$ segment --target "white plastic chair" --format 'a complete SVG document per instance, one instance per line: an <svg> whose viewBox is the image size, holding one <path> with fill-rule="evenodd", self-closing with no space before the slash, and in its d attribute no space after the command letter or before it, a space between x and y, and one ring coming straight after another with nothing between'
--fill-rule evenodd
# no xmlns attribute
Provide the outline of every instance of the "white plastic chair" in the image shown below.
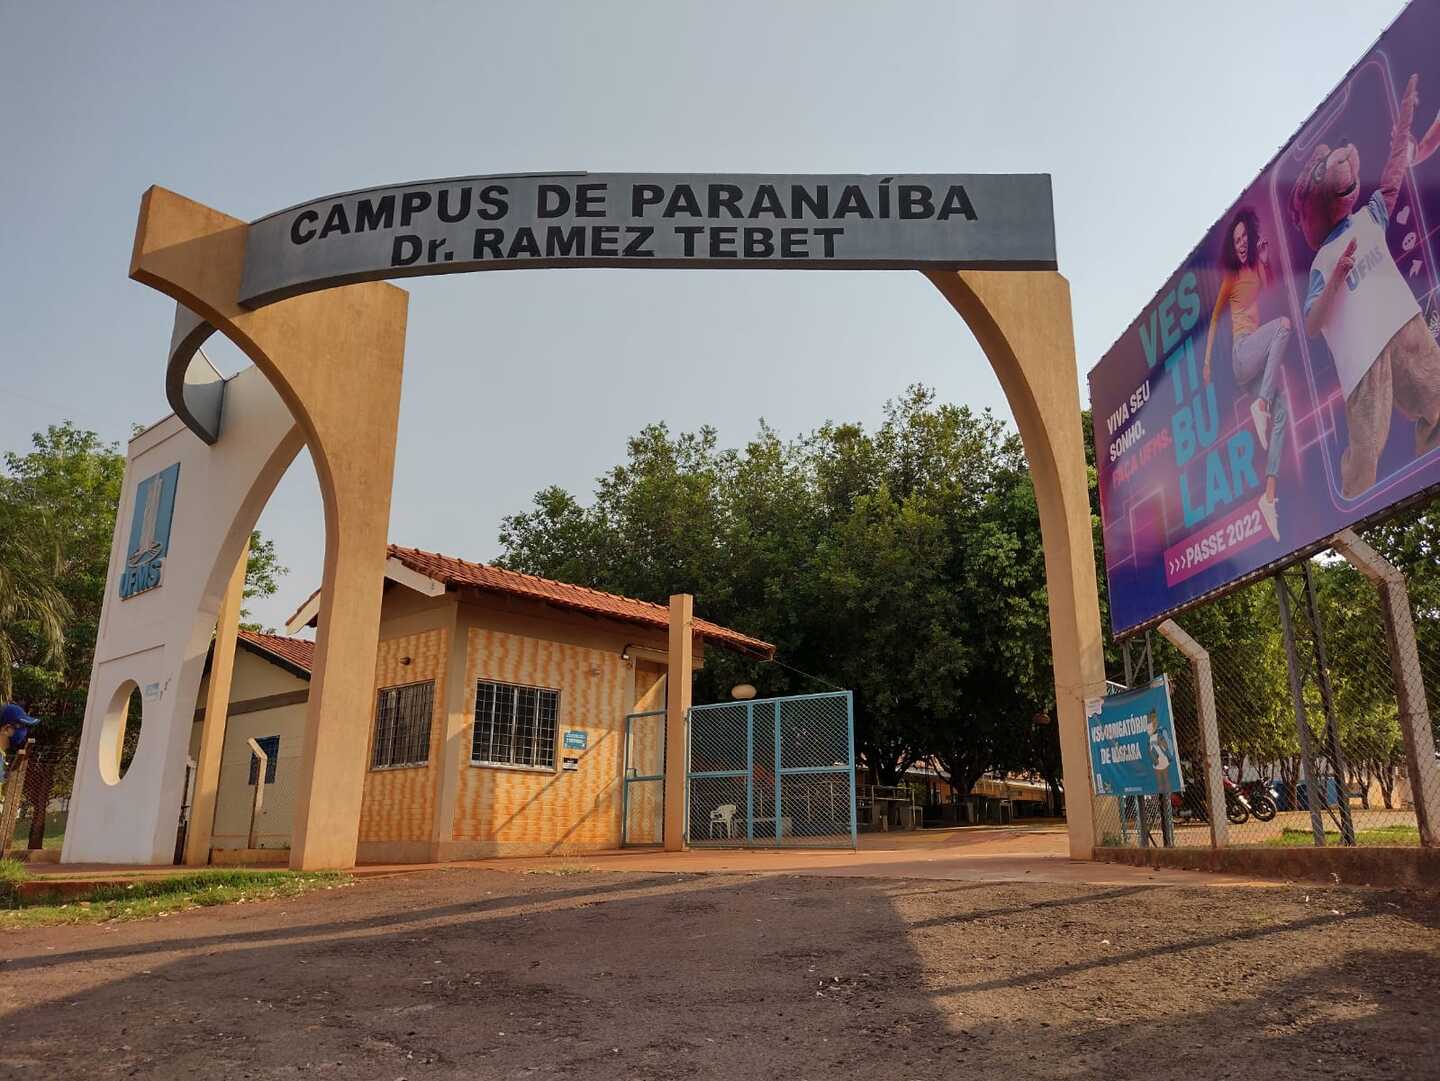
<svg viewBox="0 0 1440 1081"><path fill-rule="evenodd" d="M711 812L709 820L709 836L713 839L716 834L716 826L723 827L726 839L731 839L735 838L735 817L738 811L738 805L734 804L721 805Z"/></svg>

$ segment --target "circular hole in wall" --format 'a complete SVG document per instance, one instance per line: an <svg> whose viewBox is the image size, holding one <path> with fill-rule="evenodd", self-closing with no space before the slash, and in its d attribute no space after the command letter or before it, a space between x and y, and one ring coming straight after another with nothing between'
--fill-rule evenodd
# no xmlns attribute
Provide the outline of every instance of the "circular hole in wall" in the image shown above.
<svg viewBox="0 0 1440 1081"><path fill-rule="evenodd" d="M139 686L133 681L126 681L115 691L103 722L99 744L99 768L103 780L110 785L118 784L128 770L138 744L142 725L143 700Z"/></svg>

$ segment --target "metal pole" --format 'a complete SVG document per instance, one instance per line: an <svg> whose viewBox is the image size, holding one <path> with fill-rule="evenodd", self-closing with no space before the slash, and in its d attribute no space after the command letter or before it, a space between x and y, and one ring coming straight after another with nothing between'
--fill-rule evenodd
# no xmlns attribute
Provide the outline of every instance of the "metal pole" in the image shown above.
<svg viewBox="0 0 1440 1081"><path fill-rule="evenodd" d="M754 720L753 703L746 702L747 758L746 790L747 810L747 843L753 845L754 839Z"/></svg>
<svg viewBox="0 0 1440 1081"><path fill-rule="evenodd" d="M621 833L621 848L626 847L628 843L629 794L632 756L631 752L632 732L632 717L627 715L624 722L624 732L625 736L623 752L622 773L622 810Z"/></svg>
<svg viewBox="0 0 1440 1081"><path fill-rule="evenodd" d="M1276 574L1274 579L1279 606L1282 631L1286 652L1290 687L1302 760L1302 773L1305 781L1307 804L1309 810L1314 840L1316 847L1324 847L1326 843L1324 827L1315 793L1315 774L1310 735L1303 693L1303 682L1294 637L1288 589L1281 572Z"/></svg>
<svg viewBox="0 0 1440 1081"><path fill-rule="evenodd" d="M774 735L775 831L775 837L777 845L781 842L783 834L781 814L782 790L781 758L782 752L781 721L781 708L779 700L773 704Z"/></svg>
<svg viewBox="0 0 1440 1081"><path fill-rule="evenodd" d="M1347 790L1347 772L1339 735L1338 722L1335 712L1323 634L1309 560L1302 561L1302 571L1306 588L1308 616L1312 629L1318 683L1326 719L1327 743L1327 756L1337 780L1342 845L1353 846L1357 843Z"/></svg>
<svg viewBox="0 0 1440 1081"><path fill-rule="evenodd" d="M858 808L856 794L856 768L854 744L854 727L853 692L846 691L847 730L848 734L848 764L850 804L850 827L852 848L858 849Z"/></svg>
<svg viewBox="0 0 1440 1081"><path fill-rule="evenodd" d="M1159 632L1189 659L1195 683L1204 759L1205 787L1208 801L1212 848L1222 848L1228 843L1228 819L1217 809L1223 809L1225 805L1218 727L1211 662L1208 652L1199 643L1172 620L1168 620L1158 626Z"/></svg>
<svg viewBox="0 0 1440 1081"><path fill-rule="evenodd" d="M1139 847L1148 847L1148 839L1144 822L1144 804L1143 797L1119 796L1117 800L1119 805L1122 835L1122 843L1128 845L1128 822L1131 811L1135 811ZM1127 689L1134 686L1134 665L1132 660L1130 639L1121 642L1124 682Z"/></svg>
<svg viewBox="0 0 1440 1081"><path fill-rule="evenodd" d="M1162 843L1165 848L1174 848L1174 827L1172 802L1168 791L1161 791L1156 797L1160 812ZM1151 633L1148 629L1145 634L1145 655L1149 682L1153 684L1155 678L1154 671L1152 638ZM1178 746L1171 748L1178 761Z"/></svg>
<svg viewBox="0 0 1440 1081"><path fill-rule="evenodd" d="M1421 843L1428 847L1440 847L1440 805L1440 771L1435 754L1434 739L1419 658L1405 576L1348 528L1332 539L1335 547L1355 568L1375 585L1380 595L1399 711L1399 717Z"/></svg>

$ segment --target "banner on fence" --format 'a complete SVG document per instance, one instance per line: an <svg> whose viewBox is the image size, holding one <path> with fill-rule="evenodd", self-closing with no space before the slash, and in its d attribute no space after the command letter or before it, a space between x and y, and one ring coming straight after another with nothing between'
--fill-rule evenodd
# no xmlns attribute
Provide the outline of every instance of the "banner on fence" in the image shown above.
<svg viewBox="0 0 1440 1081"><path fill-rule="evenodd" d="M1440 357L1435 236L1440 222L1440 66L1440 8L1418 3L1409 6L1196 247L1089 375L1113 629L1117 634L1153 623L1197 600L1314 548L1341 529L1388 514L1397 503L1440 484Z"/></svg>
<svg viewBox="0 0 1440 1081"><path fill-rule="evenodd" d="M1183 786L1167 678L1163 675L1145 687L1086 702L1086 717L1090 746L1092 771L1096 795L1151 795L1183 791Z"/></svg>

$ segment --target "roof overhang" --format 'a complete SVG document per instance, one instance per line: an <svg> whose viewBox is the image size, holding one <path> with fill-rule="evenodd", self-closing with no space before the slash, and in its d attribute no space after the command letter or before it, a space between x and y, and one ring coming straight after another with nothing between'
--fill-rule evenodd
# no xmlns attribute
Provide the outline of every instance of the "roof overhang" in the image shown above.
<svg viewBox="0 0 1440 1081"><path fill-rule="evenodd" d="M384 574L385 579L393 581L425 596L436 597L444 595L447 591L446 584L414 570L395 557L387 557ZM285 625L287 634L294 634L304 627L317 625L322 593L317 589L289 618Z"/></svg>

